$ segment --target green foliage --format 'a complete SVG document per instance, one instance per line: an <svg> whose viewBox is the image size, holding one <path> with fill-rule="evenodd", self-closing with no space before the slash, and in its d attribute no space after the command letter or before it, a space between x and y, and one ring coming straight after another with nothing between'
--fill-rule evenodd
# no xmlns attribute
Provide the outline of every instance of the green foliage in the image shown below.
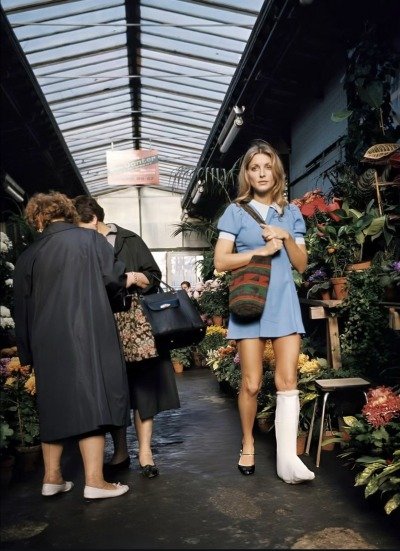
<svg viewBox="0 0 400 551"><path fill-rule="evenodd" d="M381 303L383 290L380 284L380 277L375 267L359 272L349 272L348 277L348 284L349 292L348 296L338 308L342 326L340 337L341 350L344 363L351 364L358 364L365 375L374 377L382 369L387 365L388 359L387 348L384 344L389 337L388 318L388 311Z"/></svg>
<svg viewBox="0 0 400 551"><path fill-rule="evenodd" d="M358 164L362 156L369 147L375 143L396 142L400 136L400 126L395 124L391 102L391 84L398 71L400 60L399 54L393 50L390 41L379 35L379 30L375 24L371 24L366 29L364 36L350 53L345 74L344 87L347 93L347 113L335 114L338 119L348 118L348 133L345 144L346 148L346 161L356 169L361 169Z"/></svg>
<svg viewBox="0 0 400 551"><path fill-rule="evenodd" d="M355 478L355 486L365 486L364 495L366 499L371 495L378 492L387 500L384 506L385 511L388 515L400 505L400 477L395 475L400 471L400 424L394 420L376 428L367 422L363 415L344 417L345 429L350 437L350 441L341 442L345 449L339 456L347 460L347 464L352 464L358 471Z"/></svg>
<svg viewBox="0 0 400 551"><path fill-rule="evenodd" d="M185 348L180 348L171 350L171 360L174 360L181 363L185 368L190 367L190 366L192 362L192 351L191 347L183 347Z"/></svg>

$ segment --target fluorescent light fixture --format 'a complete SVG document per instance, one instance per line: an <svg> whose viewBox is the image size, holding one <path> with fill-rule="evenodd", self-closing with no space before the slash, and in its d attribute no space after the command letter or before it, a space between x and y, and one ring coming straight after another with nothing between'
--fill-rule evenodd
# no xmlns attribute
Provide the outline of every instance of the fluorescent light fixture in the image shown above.
<svg viewBox="0 0 400 551"><path fill-rule="evenodd" d="M218 138L218 142L220 145L220 152L223 153L227 152L237 135L240 129L243 124L243 120L242 116L245 110L244 106L240 107L234 106L220 134Z"/></svg>
<svg viewBox="0 0 400 551"><path fill-rule="evenodd" d="M204 191L204 186L200 179L198 181L192 193L191 200L192 204L197 204L200 199L202 194Z"/></svg>
<svg viewBox="0 0 400 551"><path fill-rule="evenodd" d="M4 179L3 185L4 191L12 197L18 202L23 202L25 193L23 189L16 183L10 175L6 173Z"/></svg>

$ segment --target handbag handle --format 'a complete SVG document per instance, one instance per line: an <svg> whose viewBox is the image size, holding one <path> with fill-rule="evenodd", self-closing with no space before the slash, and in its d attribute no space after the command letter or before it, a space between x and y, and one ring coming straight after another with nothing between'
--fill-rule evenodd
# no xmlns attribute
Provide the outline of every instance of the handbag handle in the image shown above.
<svg viewBox="0 0 400 551"><path fill-rule="evenodd" d="M237 202L239 203L235 203L236 205L244 210L251 216L255 219L257 223L261 224L265 224L266 222L265 221L255 209L247 203L241 203Z"/></svg>

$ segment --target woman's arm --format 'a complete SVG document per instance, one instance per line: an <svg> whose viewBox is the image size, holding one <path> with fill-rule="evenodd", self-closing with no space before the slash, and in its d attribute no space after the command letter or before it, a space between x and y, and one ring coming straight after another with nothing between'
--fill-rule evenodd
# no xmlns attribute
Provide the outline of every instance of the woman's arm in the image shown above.
<svg viewBox="0 0 400 551"><path fill-rule="evenodd" d="M276 226L270 225L261 225L263 231L262 235L267 242L273 239L283 240L282 241L292 265L300 274L304 272L307 266L308 256L305 245L296 243L296 242L289 232Z"/></svg>
<svg viewBox="0 0 400 551"><path fill-rule="evenodd" d="M216 244L214 255L214 264L217 271L230 271L246 265L250 262L251 258L255 255L267 256L272 255L282 248L283 244L282 240L273 238L268 241L265 246L249 251L239 253L233 252L234 246L234 242L227 239L219 238Z"/></svg>

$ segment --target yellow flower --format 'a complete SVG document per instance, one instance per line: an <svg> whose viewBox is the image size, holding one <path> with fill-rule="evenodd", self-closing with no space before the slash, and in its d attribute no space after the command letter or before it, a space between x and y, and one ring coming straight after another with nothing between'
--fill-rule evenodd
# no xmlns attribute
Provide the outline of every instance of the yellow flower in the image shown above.
<svg viewBox="0 0 400 551"><path fill-rule="evenodd" d="M6 387L12 387L13 385L16 381L17 380L16 377L8 377L5 382L4 385Z"/></svg>
<svg viewBox="0 0 400 551"><path fill-rule="evenodd" d="M35 377L34 373L32 373L25 383L24 387L29 394L34 395L36 394L36 384Z"/></svg>
<svg viewBox="0 0 400 551"><path fill-rule="evenodd" d="M275 358L271 340L267 340L265 344L265 346L263 354L263 358L271 367L275 365Z"/></svg>
<svg viewBox="0 0 400 551"><path fill-rule="evenodd" d="M206 330L206 335L220 334L224 336L226 336L227 332L227 330L221 326L210 325L212 326L208 326Z"/></svg>

